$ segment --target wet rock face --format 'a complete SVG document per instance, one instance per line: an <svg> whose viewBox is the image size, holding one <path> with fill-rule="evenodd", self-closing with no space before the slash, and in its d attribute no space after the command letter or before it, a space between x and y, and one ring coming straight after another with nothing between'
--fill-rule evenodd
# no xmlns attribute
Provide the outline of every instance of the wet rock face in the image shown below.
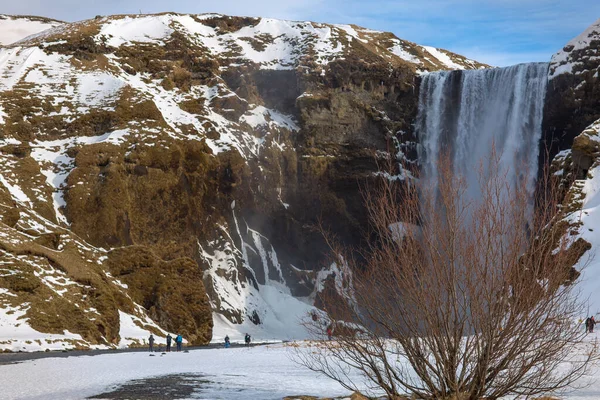
<svg viewBox="0 0 600 400"><path fill-rule="evenodd" d="M545 109L543 127L543 139L542 146L548 146L551 150L549 155L553 157L559 150L570 148L573 144L574 138L578 135L588 126L600 117L600 80L598 76L598 69L592 69L577 75L563 74L549 81ZM594 66L600 69L600 62Z"/></svg>
<svg viewBox="0 0 600 400"><path fill-rule="evenodd" d="M569 149L573 144L573 140L587 127L600 117L600 59L596 56L600 50L600 22L598 21L579 36L571 41L560 51L553 56L550 66L543 125L543 137L542 146L550 148L550 160L560 150Z"/></svg>

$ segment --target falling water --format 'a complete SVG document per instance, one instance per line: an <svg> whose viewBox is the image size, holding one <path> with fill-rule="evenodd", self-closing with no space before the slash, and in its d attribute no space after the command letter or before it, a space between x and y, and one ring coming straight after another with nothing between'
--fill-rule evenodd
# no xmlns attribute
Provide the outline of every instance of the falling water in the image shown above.
<svg viewBox="0 0 600 400"><path fill-rule="evenodd" d="M538 160L544 99L547 81L548 63L533 63L494 69L432 73L424 76L420 88L419 110L416 128L420 143L419 156L424 177L437 186L437 162L442 150L451 158L453 171L466 178L470 198L479 197L479 168L490 156L493 146L500 159L500 166L514 183L526 179L528 189L533 196L538 168Z"/></svg>

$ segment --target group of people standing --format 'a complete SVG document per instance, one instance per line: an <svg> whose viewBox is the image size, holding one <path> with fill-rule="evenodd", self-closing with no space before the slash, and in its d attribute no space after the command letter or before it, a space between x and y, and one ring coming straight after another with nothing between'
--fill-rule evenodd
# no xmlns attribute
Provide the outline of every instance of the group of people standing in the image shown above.
<svg viewBox="0 0 600 400"><path fill-rule="evenodd" d="M182 335L179 334L175 337L176 351L182 351L182 344L183 340ZM171 344L173 340L173 338L169 333L166 338L166 352L171 352ZM149 351L152 352L154 351L154 347L155 339L153 335L154 334L151 334L148 340L149 346Z"/></svg>
<svg viewBox="0 0 600 400"><path fill-rule="evenodd" d="M251 336L247 333L246 333L244 338L244 342L246 347L250 346L251 340ZM231 345L230 339L228 335L226 335L224 339L224 346L225 348L229 348Z"/></svg>
<svg viewBox="0 0 600 400"><path fill-rule="evenodd" d="M176 346L176 352L182 351L182 346L183 338L179 333L174 339ZM171 346L173 338L169 333L166 337L166 352L171 352ZM149 347L149 351L152 352L154 351L154 347L155 339L152 333L148 339ZM245 346L250 346L251 340L251 336L246 332L244 339ZM231 345L229 336L227 335L224 340L225 342L225 348L229 348Z"/></svg>

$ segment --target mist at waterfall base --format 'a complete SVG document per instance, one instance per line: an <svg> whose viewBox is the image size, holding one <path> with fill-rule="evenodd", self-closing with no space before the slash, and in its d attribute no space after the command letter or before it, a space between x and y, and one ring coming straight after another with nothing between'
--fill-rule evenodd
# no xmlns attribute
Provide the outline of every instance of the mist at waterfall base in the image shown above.
<svg viewBox="0 0 600 400"><path fill-rule="evenodd" d="M444 212L441 194L442 179L441 174L451 173L451 178L463 185L460 202L467 208L460 212L463 225L467 230L479 206L483 206L482 186L491 179L501 179L501 187L493 187L500 190L501 201L512 202L517 190L527 190L532 213L538 172L539 152L548 69L547 63L532 63L503 68L466 71L438 72L424 75L420 86L419 109L416 128L420 146L418 155L421 167L420 182L424 199L432 195L437 198L436 213Z"/></svg>
<svg viewBox="0 0 600 400"><path fill-rule="evenodd" d="M464 71L440 72L424 75L420 87L419 110L416 127L420 143L419 158L422 168L422 177L430 187L437 188L438 161L441 155L449 158L453 175L466 179L466 198L475 202L482 197L479 180L483 170L483 178L493 149L498 157L500 171L507 174L508 181L514 185L524 181L532 199L538 171L538 161L545 93L549 66L545 63L530 63L504 68Z"/></svg>
<svg viewBox="0 0 600 400"><path fill-rule="evenodd" d="M548 72L548 63L531 63L504 68L470 71L438 72L424 75L420 87L419 110L416 128L420 143L419 158L422 168L422 177L427 185L437 186L437 162L441 153L445 151L452 164L452 172L466 179L468 197L476 201L481 195L479 180L480 165L487 162L493 146L501 157L499 167L507 173L507 179L515 184L524 179L533 203L538 168L543 111ZM572 223L583 223L579 236L593 244L600 242L600 216L596 212L600 196L600 167L595 167L589 174L592 178L586 180L582 190L584 195L582 212L568 216ZM600 317L600 261L595 253L585 254L575 267L582 272L579 287L581 297L588 305L588 315L595 314Z"/></svg>

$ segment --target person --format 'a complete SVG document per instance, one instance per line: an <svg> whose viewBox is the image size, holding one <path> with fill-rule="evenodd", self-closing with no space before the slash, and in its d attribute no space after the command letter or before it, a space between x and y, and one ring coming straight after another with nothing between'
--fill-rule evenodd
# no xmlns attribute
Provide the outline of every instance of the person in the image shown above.
<svg viewBox="0 0 600 400"><path fill-rule="evenodd" d="M169 333L166 338L166 351L169 352L171 351L171 347L172 337Z"/></svg>
<svg viewBox="0 0 600 400"><path fill-rule="evenodd" d="M247 332L245 335L245 346L249 346L251 341L251 337Z"/></svg>
<svg viewBox="0 0 600 400"><path fill-rule="evenodd" d="M225 340L225 348L229 348L230 346L230 339L228 335L227 334L224 340Z"/></svg>
<svg viewBox="0 0 600 400"><path fill-rule="evenodd" d="M328 325L326 333L327 331L328 340L332 340L332 328L333 327L329 326Z"/></svg>
<svg viewBox="0 0 600 400"><path fill-rule="evenodd" d="M595 324L596 324L595 317L593 316L591 316L589 326L589 332L592 333L593 333Z"/></svg>
<svg viewBox="0 0 600 400"><path fill-rule="evenodd" d="M182 342L183 340L181 334L178 334L176 337L175 342L176 340L176 347L178 352L180 352L182 349Z"/></svg>
<svg viewBox="0 0 600 400"><path fill-rule="evenodd" d="M153 345L155 340L153 336L153 334L151 334L148 341L149 341L149 351L152 352L153 352Z"/></svg>
<svg viewBox="0 0 600 400"><path fill-rule="evenodd" d="M585 321L585 332L588 333L590 332L590 325L591 319L589 316Z"/></svg>

